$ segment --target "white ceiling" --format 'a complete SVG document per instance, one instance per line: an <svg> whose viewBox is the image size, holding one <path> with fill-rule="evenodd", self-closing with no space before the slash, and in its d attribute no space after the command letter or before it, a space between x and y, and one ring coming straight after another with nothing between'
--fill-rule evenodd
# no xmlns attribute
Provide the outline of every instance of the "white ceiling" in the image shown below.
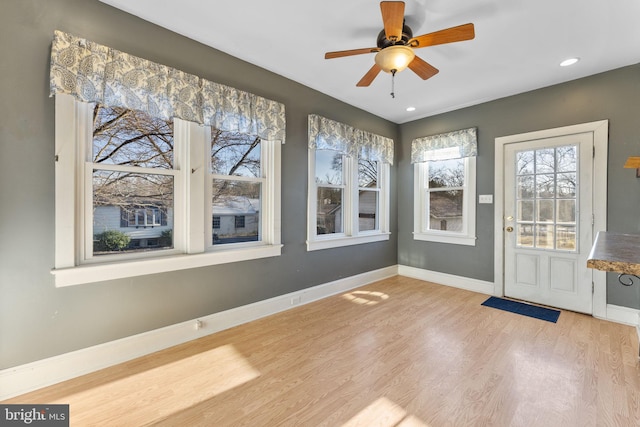
<svg viewBox="0 0 640 427"><path fill-rule="evenodd" d="M640 62L640 0L406 0L405 17L415 36L471 22L475 25L476 39L415 50L417 55L439 69L440 73L425 82L408 69L395 76L395 98L391 99L391 75L382 72L369 87L355 87L357 83L373 64L375 54L369 54L325 60L324 53L330 51L375 47L377 35L382 28L379 1L375 0L245 0L223 1L200 0L101 0L101 1L285 77L396 123L402 123ZM570 67L560 67L558 63L569 57L580 57L581 61ZM410 106L417 108L413 113L405 110Z"/></svg>

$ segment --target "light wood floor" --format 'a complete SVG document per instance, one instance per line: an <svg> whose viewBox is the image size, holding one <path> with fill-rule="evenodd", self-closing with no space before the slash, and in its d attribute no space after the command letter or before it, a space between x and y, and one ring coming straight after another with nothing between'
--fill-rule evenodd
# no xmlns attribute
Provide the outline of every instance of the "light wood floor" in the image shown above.
<svg viewBox="0 0 640 427"><path fill-rule="evenodd" d="M637 341L634 328L563 311L556 324L480 306L488 296L402 277L396 277L209 336L208 337L4 402L9 403L70 403L71 426L122 426L155 425L178 426L525 426L640 426L640 369L637 356Z"/></svg>

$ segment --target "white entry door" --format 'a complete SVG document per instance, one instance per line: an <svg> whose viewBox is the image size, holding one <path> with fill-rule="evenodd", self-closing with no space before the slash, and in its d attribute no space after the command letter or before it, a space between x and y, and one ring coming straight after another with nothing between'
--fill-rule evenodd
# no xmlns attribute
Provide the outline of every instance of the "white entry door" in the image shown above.
<svg viewBox="0 0 640 427"><path fill-rule="evenodd" d="M586 266L593 239L593 133L588 132L577 134L506 144L504 150L504 292L506 296L555 307L591 314L593 309L592 272Z"/></svg>

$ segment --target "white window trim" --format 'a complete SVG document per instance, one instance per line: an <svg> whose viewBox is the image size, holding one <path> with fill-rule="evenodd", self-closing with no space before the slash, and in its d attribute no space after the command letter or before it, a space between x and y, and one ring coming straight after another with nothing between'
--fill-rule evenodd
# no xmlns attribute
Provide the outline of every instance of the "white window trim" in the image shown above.
<svg viewBox="0 0 640 427"><path fill-rule="evenodd" d="M357 159L347 156L343 156L343 172L348 178L344 187L344 201L343 212L348 212L352 215L345 215L343 219L343 233L317 235L317 185L315 181L315 149L308 149L308 186L307 251L313 251L389 240L390 236L389 225L389 219L390 193L389 189L390 179L390 165L379 161L379 205L378 209L379 221L379 229L359 232L357 228L358 222L358 174Z"/></svg>
<svg viewBox="0 0 640 427"><path fill-rule="evenodd" d="M471 246L475 246L477 237L475 228L476 220L476 157L467 157L465 163L465 188L463 202L463 231L458 233L438 230L427 230L426 218L428 217L426 198L427 192L425 186L428 170L427 163L414 163L414 230L413 234L414 240L427 241Z"/></svg>
<svg viewBox="0 0 640 427"><path fill-rule="evenodd" d="M263 203L263 238L261 244L247 244L207 251L205 240L206 222L211 229L211 216L206 221L205 178L207 171L206 160L209 155L209 145L204 126L180 120L175 121L174 134L189 140L188 144L180 144L185 150L176 150L175 159L178 171L175 176L175 195L174 218L174 249L159 253L136 254L135 259L122 256L100 258L100 262L93 262L85 256L86 241L82 239L91 224L87 224L82 197L87 197L84 172L86 137L91 138L91 129L87 129L87 104L76 101L71 95L57 94L55 98L56 107L55 126L55 268L50 272L54 275L56 287L75 285L241 261L281 255L281 229L280 188L281 147L279 142L263 141L266 180L263 194L267 196Z"/></svg>

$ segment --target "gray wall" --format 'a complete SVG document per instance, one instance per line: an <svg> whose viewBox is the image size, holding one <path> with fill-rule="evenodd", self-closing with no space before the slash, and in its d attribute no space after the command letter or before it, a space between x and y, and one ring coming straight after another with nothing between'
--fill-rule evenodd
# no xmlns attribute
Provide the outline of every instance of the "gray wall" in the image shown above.
<svg viewBox="0 0 640 427"><path fill-rule="evenodd" d="M397 264L396 214L391 210L391 241L306 253L307 115L314 113L398 140L398 126L283 78L124 13L94 0L3 0L0 4L0 70L1 74L0 123L0 369L14 366L154 329L327 282ZM279 257L56 289L50 271L54 263L54 99L49 97L48 80L51 39L56 28L129 53L284 103L287 116L287 141L282 150L282 185L283 255ZM396 170L393 166L391 179L394 188ZM391 206L397 205L394 191Z"/></svg>
<svg viewBox="0 0 640 427"><path fill-rule="evenodd" d="M411 234L413 225L413 168L410 163L410 145L414 138L476 126L478 130L477 194L494 194L494 142L497 137L600 120L609 119L608 177L596 171L595 179L608 179L608 230L629 233L640 233L640 179L635 178L635 170L623 169L627 156L640 156L640 64L561 84L412 122L401 126L401 144L395 148L398 159L398 204L404 207L398 214L399 233L398 249L398 263L404 265L493 282L494 248L494 234L493 205L477 204L477 245L473 247L414 241ZM640 284L630 287L621 286L611 273L608 278L608 304L640 308Z"/></svg>
<svg viewBox="0 0 640 427"><path fill-rule="evenodd" d="M0 369L6 368L90 346L398 263L488 281L493 281L493 205L477 205L477 247L467 247L412 241L413 169L410 163L410 142L414 137L478 126L479 154L477 165L477 194L493 194L493 146L495 137L604 119L610 119L609 160L609 230L640 233L640 181L631 170L621 169L627 155L640 155L637 113L640 109L640 66L634 66L397 126L302 86L92 0L3 0L0 4L0 117ZM54 101L48 97L49 50L54 29L66 31L118 49L284 103L287 110L287 142L283 149L282 187L283 253L281 257L56 289L50 271L54 264ZM398 140L392 176L391 205L403 207L391 210L391 241L309 253L305 252L307 157L306 143L307 117L311 112ZM608 303L639 308L640 286L624 288L610 276Z"/></svg>

